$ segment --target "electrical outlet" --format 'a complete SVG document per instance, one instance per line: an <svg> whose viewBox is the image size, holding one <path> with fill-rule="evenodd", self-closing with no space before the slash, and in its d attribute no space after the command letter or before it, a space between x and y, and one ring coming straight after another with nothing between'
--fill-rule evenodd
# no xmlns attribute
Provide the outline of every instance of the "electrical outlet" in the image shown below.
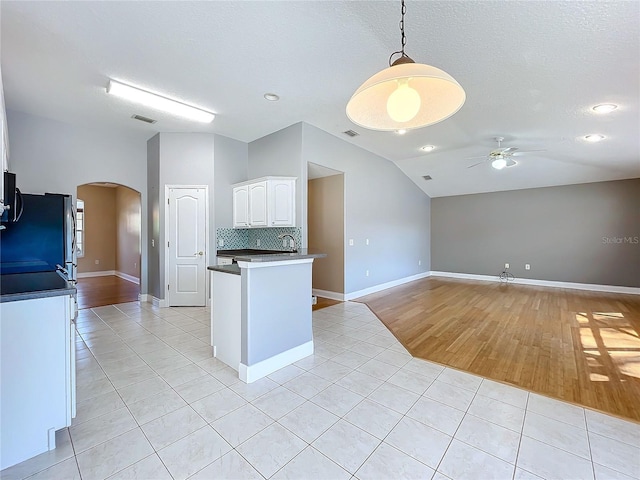
<svg viewBox="0 0 640 480"><path fill-rule="evenodd" d="M95 265L99 265L100 261L101 260L97 259L94 261Z"/></svg>
<svg viewBox="0 0 640 480"><path fill-rule="evenodd" d="M525 270L530 270L530 264L525 264Z"/></svg>
<svg viewBox="0 0 640 480"><path fill-rule="evenodd" d="M509 268L509 263L505 263L505 264L504 268L507 269Z"/></svg>
<svg viewBox="0 0 640 480"><path fill-rule="evenodd" d="M365 244L368 245L369 245L369 241L368 237L365 241Z"/></svg>
<svg viewBox="0 0 640 480"><path fill-rule="evenodd" d="M154 247L155 246L155 242L153 238L151 241L151 246Z"/></svg>
<svg viewBox="0 0 640 480"><path fill-rule="evenodd" d="M224 239L222 238L221 237L218 241L218 246L222 247L223 245L224 247Z"/></svg>
<svg viewBox="0 0 640 480"><path fill-rule="evenodd" d="M137 262L134 262L134 268L137 268Z"/></svg>
<svg viewBox="0 0 640 480"><path fill-rule="evenodd" d="M366 270L365 276L366 275L368 278L369 274L369 270Z"/></svg>
<svg viewBox="0 0 640 480"><path fill-rule="evenodd" d="M354 241L353 239L349 239L349 246L354 246Z"/></svg>
<svg viewBox="0 0 640 480"><path fill-rule="evenodd" d="M261 239L257 239L256 242L256 246L259 247L261 246Z"/></svg>
<svg viewBox="0 0 640 480"><path fill-rule="evenodd" d="M418 266L421 266L421 260L418 261Z"/></svg>

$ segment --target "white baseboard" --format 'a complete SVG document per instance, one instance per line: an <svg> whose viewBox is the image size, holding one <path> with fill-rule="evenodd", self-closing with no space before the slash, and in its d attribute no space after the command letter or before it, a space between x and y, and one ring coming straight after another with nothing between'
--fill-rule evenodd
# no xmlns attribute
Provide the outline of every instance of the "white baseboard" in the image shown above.
<svg viewBox="0 0 640 480"><path fill-rule="evenodd" d="M348 293L344 295L344 301L349 300L374 293L393 287L424 278L429 277L432 272L424 272L419 274L418 274L396 280L357 291Z"/></svg>
<svg viewBox="0 0 640 480"><path fill-rule="evenodd" d="M118 277L138 285L140 284L140 279L137 277L118 271L116 271L115 274Z"/></svg>
<svg viewBox="0 0 640 480"><path fill-rule="evenodd" d="M313 340L276 355L270 358L249 366L240 363L239 368L239 378L246 383L251 383L264 377L278 370L312 354L314 350Z"/></svg>
<svg viewBox="0 0 640 480"><path fill-rule="evenodd" d="M168 300L166 299L159 299L153 296L151 296L151 302L153 306L160 308L167 308L168 306Z"/></svg>
<svg viewBox="0 0 640 480"><path fill-rule="evenodd" d="M152 296L148 294L139 294L138 296L138 300L141 302L148 303L152 302L151 301Z"/></svg>
<svg viewBox="0 0 640 480"><path fill-rule="evenodd" d="M78 278L89 278L93 277L110 276L116 276L116 271L114 270L111 270L107 271L101 271L89 272L77 273L76 276Z"/></svg>
<svg viewBox="0 0 640 480"><path fill-rule="evenodd" d="M542 280L521 278L515 278L511 283L517 284L560 288L604 292L640 295L640 288L620 286L591 284L567 282ZM431 276L435 276L453 278L483 281L498 282L500 277L496 276L459 273L451 272L431 271Z"/></svg>
<svg viewBox="0 0 640 480"><path fill-rule="evenodd" d="M312 295L319 297L321 297L339 301L344 301L346 296L342 293L335 292L318 289L312 289Z"/></svg>
<svg viewBox="0 0 640 480"><path fill-rule="evenodd" d="M126 274L122 272L113 270L107 271L101 271L89 272L77 273L77 278L86 278L108 276L116 276L123 279L136 284L140 284L139 278Z"/></svg>

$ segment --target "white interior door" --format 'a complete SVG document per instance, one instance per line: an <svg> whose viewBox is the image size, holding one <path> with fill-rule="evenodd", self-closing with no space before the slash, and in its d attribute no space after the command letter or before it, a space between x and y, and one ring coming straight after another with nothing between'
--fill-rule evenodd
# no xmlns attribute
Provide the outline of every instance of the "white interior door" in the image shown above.
<svg viewBox="0 0 640 480"><path fill-rule="evenodd" d="M168 294L169 306L206 306L206 245L207 217L206 213L207 191L205 187L176 187L169 188L168 221Z"/></svg>

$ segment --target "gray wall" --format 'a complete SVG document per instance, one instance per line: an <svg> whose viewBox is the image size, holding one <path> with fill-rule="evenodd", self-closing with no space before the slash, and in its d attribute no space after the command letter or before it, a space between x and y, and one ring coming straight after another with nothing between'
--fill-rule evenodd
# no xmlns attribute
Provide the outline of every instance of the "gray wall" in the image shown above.
<svg viewBox="0 0 640 480"><path fill-rule="evenodd" d="M147 168L148 200L146 205L148 221L148 231L146 237L146 242L143 239L143 245L146 245L148 253L148 266L149 284L148 293L156 298L162 298L163 292L160 274L160 246L159 242L160 234L160 164L160 135L158 134L147 141ZM152 247L152 238L155 241Z"/></svg>
<svg viewBox="0 0 640 480"><path fill-rule="evenodd" d="M157 263L158 271L154 278L158 278L158 288L154 288L151 294L158 299L164 299L166 290L165 271L166 240L165 235L165 208L166 202L165 185L207 185L209 189L209 240L208 251L210 263L215 256L215 226L212 220L214 209L214 134L196 133L161 133L154 137L153 142L157 138L157 148L151 140L149 144L149 163L147 172L150 187L158 185L158 189L149 203L150 217L148 232L150 236L149 241L149 248L153 238L156 246L151 255L155 270L155 257L158 257ZM157 174L158 183L154 183ZM154 172L157 164L158 173ZM158 207L154 206L157 198Z"/></svg>
<svg viewBox="0 0 640 480"><path fill-rule="evenodd" d="M236 183L242 182L248 179L248 144L219 135L215 135L214 148L215 220L215 228L232 228L233 224L232 213L232 185Z"/></svg>
<svg viewBox="0 0 640 480"><path fill-rule="evenodd" d="M11 156L10 161L11 170L17 174L18 187L25 193L38 193L51 192L72 194L75 198L78 185L96 182L109 182L121 184L140 192L143 206L147 200L146 140L150 137L147 133L99 129L72 125L8 109L7 120ZM147 245L146 237L147 227L147 211L142 209L142 229L141 292L146 293L148 288Z"/></svg>
<svg viewBox="0 0 640 480"><path fill-rule="evenodd" d="M302 158L302 124L298 123L249 143L248 151L249 155L248 164L248 179L252 179L267 176L289 176L297 178L296 187L296 226L303 229L302 241L303 247L307 246L306 226L307 222L306 215L306 197L307 167L306 162Z"/></svg>
<svg viewBox="0 0 640 480"><path fill-rule="evenodd" d="M640 287L640 179L627 180L438 198L432 199L432 270L489 275L496 275L502 271L505 263L510 263L510 270L516 277L545 280L636 287ZM531 264L531 271L524 270L524 263Z"/></svg>
<svg viewBox="0 0 640 480"><path fill-rule="evenodd" d="M242 294L242 319L241 362L245 365L249 366L313 340L311 316L311 299L310 295L312 263L303 263L283 266L247 269L241 274ZM287 282L282 281L285 275Z"/></svg>
<svg viewBox="0 0 640 480"><path fill-rule="evenodd" d="M345 294L413 275L430 271L430 200L394 163L342 140L308 124L303 124L303 159L305 163L310 162L344 172L345 194L345 240L346 244L345 263ZM302 186L303 211L307 211L307 181ZM354 239L354 246L348 246L348 239ZM364 242L368 238L370 242L368 246ZM369 276L364 275L369 269ZM303 227L306 233L306 223Z"/></svg>

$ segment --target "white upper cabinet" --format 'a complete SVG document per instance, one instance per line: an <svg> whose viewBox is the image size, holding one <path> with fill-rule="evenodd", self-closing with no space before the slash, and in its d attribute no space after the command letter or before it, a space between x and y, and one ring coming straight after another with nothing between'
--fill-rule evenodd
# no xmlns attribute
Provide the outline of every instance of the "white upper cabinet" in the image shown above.
<svg viewBox="0 0 640 480"><path fill-rule="evenodd" d="M295 180L289 179L275 179L270 182L269 188L270 204L270 226L278 227L295 226Z"/></svg>
<svg viewBox="0 0 640 480"><path fill-rule="evenodd" d="M249 191L249 225L253 227L264 227L268 226L268 212L267 205L268 199L267 184L266 180L248 185Z"/></svg>
<svg viewBox="0 0 640 480"><path fill-rule="evenodd" d="M295 177L265 177L235 185L233 189L233 228L294 227L296 222L295 215Z"/></svg>
<svg viewBox="0 0 640 480"><path fill-rule="evenodd" d="M248 186L243 186L233 188L233 224L234 228L244 228L249 227L249 207Z"/></svg>

